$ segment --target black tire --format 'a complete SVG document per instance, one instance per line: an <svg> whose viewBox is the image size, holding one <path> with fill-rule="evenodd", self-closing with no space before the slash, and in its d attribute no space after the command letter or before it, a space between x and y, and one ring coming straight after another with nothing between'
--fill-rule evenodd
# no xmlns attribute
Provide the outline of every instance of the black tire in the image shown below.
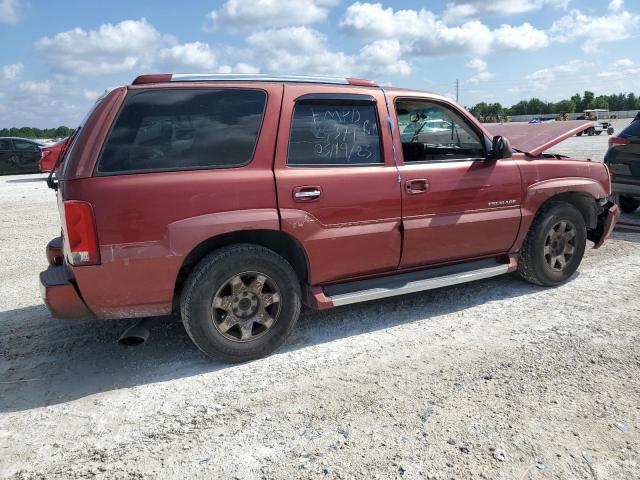
<svg viewBox="0 0 640 480"><path fill-rule="evenodd" d="M625 213L632 213L636 211L640 205L640 201L632 197L620 195L619 198L619 203L621 210Z"/></svg>
<svg viewBox="0 0 640 480"><path fill-rule="evenodd" d="M587 129L587 135L589 136L593 136L595 133L595 128L593 127L591 127Z"/></svg>
<svg viewBox="0 0 640 480"><path fill-rule="evenodd" d="M609 127L607 130L608 135L610 135L614 134L614 129L613 127Z"/></svg>
<svg viewBox="0 0 640 480"><path fill-rule="evenodd" d="M518 272L522 278L532 283L543 286L557 286L567 281L578 268L583 257L586 245L586 230L585 221L579 210L573 205L563 202L549 202L542 207L535 218L519 253ZM559 238L562 222L566 224L564 234L568 237L573 230L573 239ZM574 247L571 255L563 253L568 251L569 247Z"/></svg>
<svg viewBox="0 0 640 480"><path fill-rule="evenodd" d="M579 136L582 136L583 132L579 132L575 135Z"/></svg>
<svg viewBox="0 0 640 480"><path fill-rule="evenodd" d="M597 131L594 133L598 136L601 135L602 131Z"/></svg>
<svg viewBox="0 0 640 480"><path fill-rule="evenodd" d="M301 296L299 280L289 263L277 253L260 246L248 244L240 244L219 249L205 257L193 270L182 292L181 305L181 315L186 331L199 349L209 357L232 363L244 362L266 356L282 345L296 324L301 308ZM242 300L241 286L236 293L237 278L241 278L247 293L259 276L264 279L260 285L260 293L267 284L271 291L278 292L278 300L265 306L261 299L268 293L255 296L257 304L253 314L248 310L253 301L247 304L247 316L236 316L236 309ZM277 305L277 315L273 309L268 315L274 322L268 327L256 320L258 313ZM225 299L224 309L214 307L214 300ZM224 325L227 317L237 322L230 328ZM252 331L244 341L245 327ZM226 296L219 293L225 288L229 289ZM256 280L250 281L254 273Z"/></svg>

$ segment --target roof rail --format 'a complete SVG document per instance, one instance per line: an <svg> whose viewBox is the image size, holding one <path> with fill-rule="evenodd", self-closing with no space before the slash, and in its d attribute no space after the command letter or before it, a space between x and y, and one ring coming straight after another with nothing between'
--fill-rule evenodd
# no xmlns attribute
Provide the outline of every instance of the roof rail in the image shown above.
<svg viewBox="0 0 640 480"><path fill-rule="evenodd" d="M269 82L287 82L335 84L365 86L378 86L374 81L364 79L324 76L290 75L247 74L147 74L136 77L132 83L133 85L155 83L178 82L219 81L246 81Z"/></svg>

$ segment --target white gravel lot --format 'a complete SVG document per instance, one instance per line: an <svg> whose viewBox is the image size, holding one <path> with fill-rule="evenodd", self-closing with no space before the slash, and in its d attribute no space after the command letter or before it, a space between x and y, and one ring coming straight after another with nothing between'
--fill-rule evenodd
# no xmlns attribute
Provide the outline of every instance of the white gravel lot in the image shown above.
<svg viewBox="0 0 640 480"><path fill-rule="evenodd" d="M191 344L178 319L158 319L145 346L125 349L115 342L129 321L62 321L52 319L39 298L38 272L47 265L43 247L60 230L53 192L47 190L41 175L0 177L0 477L23 479L76 478L341 478L628 479L640 477L640 234L620 231L598 251L589 250L577 275L557 290L531 286L512 275L445 289L319 312L305 311L286 346L269 358L233 367L206 360ZM563 144L574 156L581 147L596 160L606 136L573 138Z"/></svg>

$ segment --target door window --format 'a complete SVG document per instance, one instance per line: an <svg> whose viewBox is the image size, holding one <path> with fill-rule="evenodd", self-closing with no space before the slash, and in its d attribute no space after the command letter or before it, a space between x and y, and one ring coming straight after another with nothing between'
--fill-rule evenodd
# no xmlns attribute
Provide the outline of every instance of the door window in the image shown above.
<svg viewBox="0 0 640 480"><path fill-rule="evenodd" d="M11 141L7 139L0 139L0 151L11 151L12 149L11 145Z"/></svg>
<svg viewBox="0 0 640 480"><path fill-rule="evenodd" d="M28 142L18 140L14 140L13 143L14 143L14 147L17 152L28 153L32 153L37 152L40 150L39 149L35 144Z"/></svg>
<svg viewBox="0 0 640 480"><path fill-rule="evenodd" d="M129 94L110 134L98 166L98 172L104 174L236 167L248 164L252 158L261 124L266 101L266 93L260 90L242 89L162 89L143 91Z"/></svg>
<svg viewBox="0 0 640 480"><path fill-rule="evenodd" d="M404 159L406 163L413 162L436 161L475 158L482 158L485 154L485 147L483 139L461 115L446 106L422 100L396 100L396 109Z"/></svg>
<svg viewBox="0 0 640 480"><path fill-rule="evenodd" d="M287 162L289 166L309 166L313 167L334 166L350 166L383 164L383 159L380 149L380 138L375 104L360 105L336 104L310 104L300 103L295 106L292 121Z"/></svg>

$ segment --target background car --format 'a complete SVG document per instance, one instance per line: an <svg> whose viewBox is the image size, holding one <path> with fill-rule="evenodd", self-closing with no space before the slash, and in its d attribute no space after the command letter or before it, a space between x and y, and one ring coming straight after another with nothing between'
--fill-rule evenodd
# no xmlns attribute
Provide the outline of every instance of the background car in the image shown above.
<svg viewBox="0 0 640 480"><path fill-rule="evenodd" d="M640 118L636 117L620 134L609 138L609 148L605 156L604 163L609 167L612 177L612 192L619 197L619 204L624 213L634 212L640 205Z"/></svg>
<svg viewBox="0 0 640 480"><path fill-rule="evenodd" d="M41 158L41 144L32 140L12 137L0 137L0 174L35 173L39 173L39 162Z"/></svg>
<svg viewBox="0 0 640 480"><path fill-rule="evenodd" d="M48 173L52 170L58 159L69 137L65 137L57 142L50 145L41 147L41 158L39 162L39 170L44 173Z"/></svg>

